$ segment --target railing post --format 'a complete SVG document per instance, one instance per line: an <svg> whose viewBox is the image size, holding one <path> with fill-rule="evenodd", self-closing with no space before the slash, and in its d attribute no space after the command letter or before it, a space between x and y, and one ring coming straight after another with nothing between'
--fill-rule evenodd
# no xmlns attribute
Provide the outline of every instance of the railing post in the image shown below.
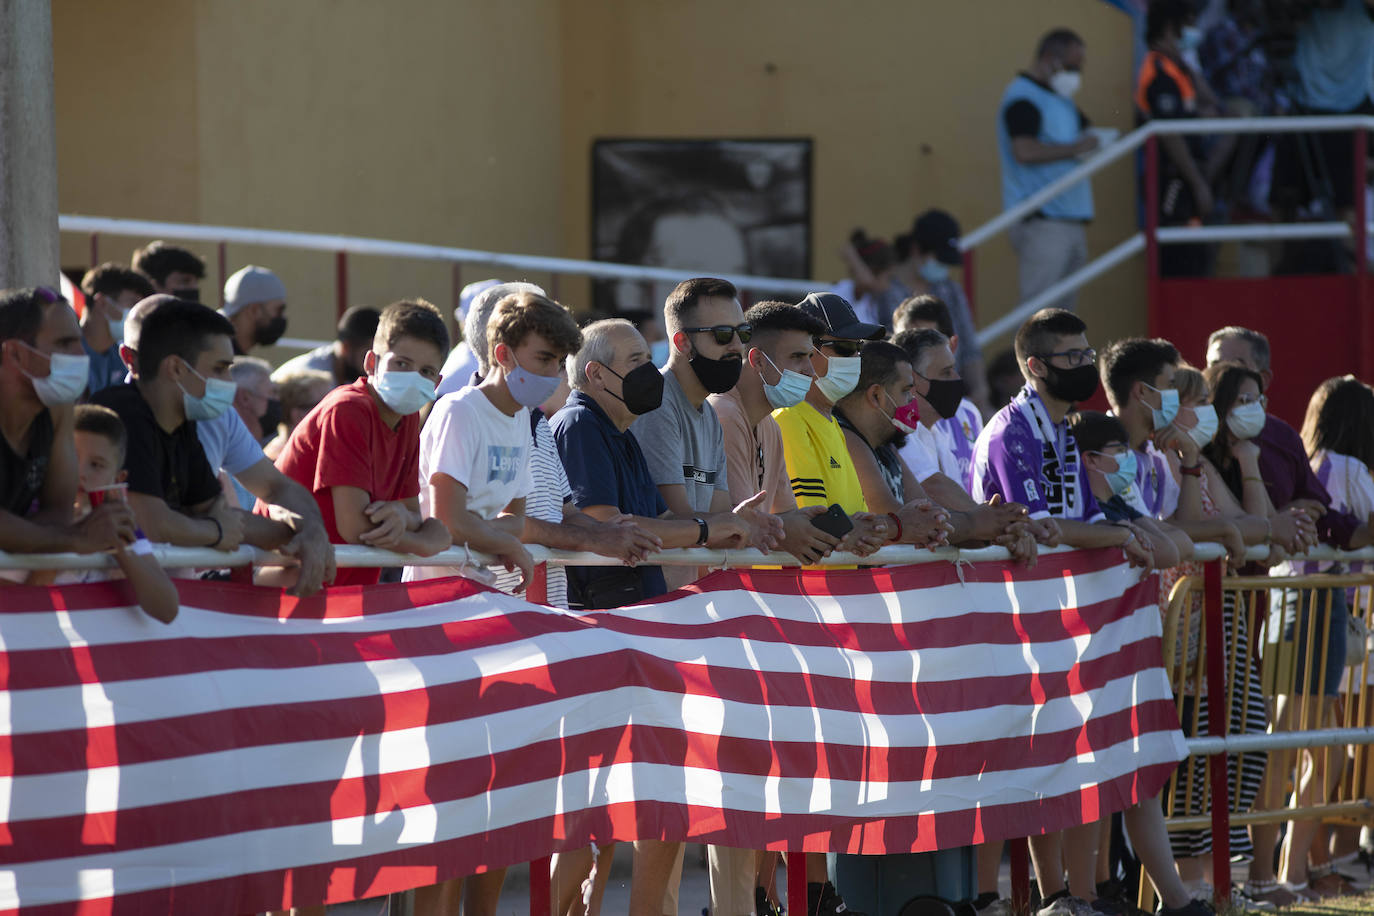
<svg viewBox="0 0 1374 916"><path fill-rule="evenodd" d="M530 916L550 916L552 905L551 874L551 856L546 856L529 862L529 890ZM532 603L547 604L547 563L538 563L534 568L533 573L526 589L526 599Z"/></svg>
<svg viewBox="0 0 1374 916"><path fill-rule="evenodd" d="M808 912L807 887L807 853L799 850L788 851L786 859L787 885L787 913L803 914Z"/></svg>
<svg viewBox="0 0 1374 916"><path fill-rule="evenodd" d="M1030 887L1030 876L1028 839L1023 837L1009 840L1008 845L1010 864L1010 877L1012 908L1016 916L1024 916L1029 911L1030 901L1029 893Z"/></svg>
<svg viewBox="0 0 1374 916"><path fill-rule="evenodd" d="M1366 196L1368 135L1364 129L1357 128L1353 133L1354 157L1354 202L1355 224L1353 233L1354 243L1356 329L1358 334L1360 374L1367 379L1374 371L1374 348L1370 344L1371 333L1374 333L1374 321L1369 314L1368 291L1368 225L1369 215Z"/></svg>
<svg viewBox="0 0 1374 916"><path fill-rule="evenodd" d="M1222 619L1222 578L1226 561L1224 556L1206 563L1204 569L1204 602L1203 607L1206 647L1208 723L1208 735L1214 737L1224 736L1229 732L1228 697L1226 674L1226 660L1228 653ZM1228 787L1227 754L1212 754L1208 760L1212 803L1212 842L1214 899L1218 908L1229 904L1231 883L1229 837L1231 800Z"/></svg>
<svg viewBox="0 0 1374 916"><path fill-rule="evenodd" d="M1160 262L1157 232L1159 225L1159 139L1152 133L1145 141L1145 185L1143 195L1145 246L1147 278L1147 324L1150 337L1158 337L1161 332L1162 322L1159 313L1160 301Z"/></svg>
<svg viewBox="0 0 1374 916"><path fill-rule="evenodd" d="M221 308L225 305L225 287L228 278L227 263L227 243L221 241L217 245L217 257L219 281L219 296L218 301Z"/></svg>
<svg viewBox="0 0 1374 916"><path fill-rule="evenodd" d="M341 318L348 307L348 257L346 251L337 251L336 256L335 272L336 286L336 305L337 317Z"/></svg>
<svg viewBox="0 0 1374 916"><path fill-rule="evenodd" d="M962 276L965 295L969 307L970 317L976 322L977 317L975 265L976 261L975 250L971 248L963 252Z"/></svg>
<svg viewBox="0 0 1374 916"><path fill-rule="evenodd" d="M90 234L90 265L93 269L99 265L99 234L94 232Z"/></svg>

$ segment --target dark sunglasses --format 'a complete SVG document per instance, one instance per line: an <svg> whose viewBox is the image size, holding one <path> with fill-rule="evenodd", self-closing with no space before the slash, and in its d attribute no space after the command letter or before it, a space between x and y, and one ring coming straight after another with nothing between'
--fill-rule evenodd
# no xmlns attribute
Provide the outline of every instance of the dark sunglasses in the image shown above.
<svg viewBox="0 0 1374 916"><path fill-rule="evenodd" d="M738 335L741 344L747 344L752 337L753 327L748 322L735 326L722 324L713 326L685 328L683 330L688 333L712 333L716 342L721 345L728 345L733 337Z"/></svg>
<svg viewBox="0 0 1374 916"><path fill-rule="evenodd" d="M862 342L858 341L844 340L827 340L819 343L817 347L827 347L832 350L835 356L844 358L858 355L862 346Z"/></svg>

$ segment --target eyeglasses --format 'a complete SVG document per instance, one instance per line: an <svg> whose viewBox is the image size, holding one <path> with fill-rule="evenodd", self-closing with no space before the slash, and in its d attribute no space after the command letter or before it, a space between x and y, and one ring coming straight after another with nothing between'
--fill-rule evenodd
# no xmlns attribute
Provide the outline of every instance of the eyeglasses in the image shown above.
<svg viewBox="0 0 1374 916"><path fill-rule="evenodd" d="M1092 348L1080 349L1076 348L1065 351L1048 353L1038 357L1047 362L1051 359L1057 357L1065 357L1072 368L1095 363L1096 351Z"/></svg>
<svg viewBox="0 0 1374 916"><path fill-rule="evenodd" d="M827 347L833 351L835 356L844 358L858 355L862 346L862 342L849 340L826 340L820 342L817 346L818 348Z"/></svg>
<svg viewBox="0 0 1374 916"><path fill-rule="evenodd" d="M721 345L728 345L736 334L742 344L747 344L751 340L753 329L750 323L743 323L739 325L717 325L705 327L695 327L682 329L688 333L712 333L716 342Z"/></svg>
<svg viewBox="0 0 1374 916"><path fill-rule="evenodd" d="M1243 405L1258 402L1262 407L1267 407L1267 395L1262 394L1258 395L1244 394L1237 396L1234 403L1237 405Z"/></svg>

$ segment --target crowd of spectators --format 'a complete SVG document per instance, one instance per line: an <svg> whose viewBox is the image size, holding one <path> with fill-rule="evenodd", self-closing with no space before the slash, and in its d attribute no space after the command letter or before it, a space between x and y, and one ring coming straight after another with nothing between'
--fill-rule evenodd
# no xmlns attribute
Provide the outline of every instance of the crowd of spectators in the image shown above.
<svg viewBox="0 0 1374 916"><path fill-rule="evenodd" d="M247 352L280 340L288 322L287 289L270 269L250 265L228 279L221 311L198 303L203 267L191 252L158 242L135 254L136 270L106 263L84 277L82 312L46 286L0 294L0 548L11 551L111 553L119 567L61 580L31 572L28 583L125 577L133 599L158 620L175 621L176 589L149 554L151 542L228 551L246 543L294 557L295 566L257 571L257 582L301 593L382 581L381 568L335 569L334 545L359 544L427 558L455 544L497 559L498 566L407 566L406 579L463 574L519 594L534 572L528 545L597 552L621 563L548 575L546 601L586 612L641 603L701 574L652 562L664 547L785 551L807 566L840 549L864 558L886 544L1004 545L1018 563L1033 567L1042 544L1121 549L1130 562L1173 578L1189 572L1194 540L1221 541L1238 569L1247 544L1269 543L1274 564L1321 542L1348 549L1374 543L1374 448L1368 439L1374 394L1355 378L1332 379L1318 391L1302 435L1264 410L1273 377L1266 338L1242 327L1212 334L1205 372L1186 366L1168 341L1131 338L1095 350L1085 321L1067 309L1045 308L1023 323L1014 342L1021 387L987 420L964 377L971 322L938 294L947 276L925 265L957 261L957 224L935 210L919 217L899 256L875 257L874 239L854 237L856 304L832 290L743 308L731 283L703 277L679 283L662 306L669 356L660 370L634 323L608 318L579 327L569 310L532 284L485 282L465 299L463 342L454 347L440 310L419 298L347 311L334 341L276 368ZM1130 911L1116 874L1105 874L1104 825L1096 822L1031 839L1042 914ZM1259 909L1347 890L1313 824L1296 820L1285 833L1279 874L1272 867L1278 827L1255 825L1231 847L1251 856L1251 879L1234 900ZM1204 912L1207 835L1168 836L1157 798L1125 811L1121 821L1168 914ZM710 849L712 913L776 913L775 854ZM631 911L675 913L682 844L637 841ZM1333 659L1344 658L1343 591L1308 590L1273 611L1300 645L1320 631ZM595 868L589 850L557 856L553 874L558 913L598 912L612 849ZM1325 666L1314 706L1280 694L1273 709L1242 703L1244 732L1331 718L1342 667ZM421 889L416 912L449 912L465 889L469 913L495 913L503 872ZM805 860L812 913L849 913L820 855ZM1231 774L1242 805L1284 790L1254 753ZM1006 912L997 879L1000 843L979 850L980 912ZM1231 661L1238 686L1257 678L1259 659L1246 650ZM1075 409L1104 388L1112 414ZM1313 799L1327 784L1310 779L1296 790ZM472 370L455 379L444 368L471 360ZM1246 623L1228 604L1227 634Z"/></svg>

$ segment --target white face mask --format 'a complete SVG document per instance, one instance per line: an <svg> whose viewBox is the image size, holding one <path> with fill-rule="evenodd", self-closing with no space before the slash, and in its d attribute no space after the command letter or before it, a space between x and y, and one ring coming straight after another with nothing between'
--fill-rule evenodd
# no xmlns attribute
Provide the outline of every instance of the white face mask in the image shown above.
<svg viewBox="0 0 1374 916"><path fill-rule="evenodd" d="M1227 415L1227 425L1231 432L1239 439L1246 440L1251 439L1260 434L1265 425L1266 417L1264 406L1259 401L1255 401L1233 407Z"/></svg>
<svg viewBox="0 0 1374 916"><path fill-rule="evenodd" d="M61 353L45 354L27 344L23 344L28 350L48 358L51 372L45 377L37 377L25 374L32 383L37 397L47 408L73 404L85 389L89 379L89 357L83 354L79 356Z"/></svg>
<svg viewBox="0 0 1374 916"><path fill-rule="evenodd" d="M1218 429L1218 418L1214 407L1210 404L1202 404L1192 408L1196 419L1196 425L1187 431L1189 436L1200 449L1213 439Z"/></svg>
<svg viewBox="0 0 1374 916"><path fill-rule="evenodd" d="M1082 80L1081 73L1077 71L1061 70L1051 76L1049 82L1051 88L1055 93L1067 98L1071 98L1080 90Z"/></svg>
<svg viewBox="0 0 1374 916"><path fill-rule="evenodd" d="M859 379L861 370L861 356L845 357L827 356L827 374L813 380L821 394L834 404L853 391Z"/></svg>

